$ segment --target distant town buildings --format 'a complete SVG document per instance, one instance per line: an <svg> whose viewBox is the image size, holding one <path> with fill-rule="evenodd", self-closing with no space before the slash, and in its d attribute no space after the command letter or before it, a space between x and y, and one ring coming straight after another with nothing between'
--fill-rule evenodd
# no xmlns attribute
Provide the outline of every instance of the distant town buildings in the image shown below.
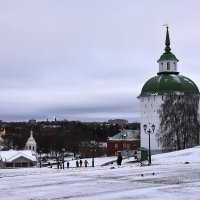
<svg viewBox="0 0 200 200"><path fill-rule="evenodd" d="M123 127L124 126L128 124L128 120L122 119L111 119L107 121L109 122L107 123L112 124L118 124L118 125Z"/></svg>
<svg viewBox="0 0 200 200"><path fill-rule="evenodd" d="M30 119L29 122L29 124L34 125L36 125L36 120L34 119Z"/></svg>

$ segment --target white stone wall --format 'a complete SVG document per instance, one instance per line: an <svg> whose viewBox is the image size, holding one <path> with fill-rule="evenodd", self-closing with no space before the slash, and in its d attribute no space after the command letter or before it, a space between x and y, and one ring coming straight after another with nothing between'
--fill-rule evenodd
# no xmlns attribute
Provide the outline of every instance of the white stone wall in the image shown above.
<svg viewBox="0 0 200 200"><path fill-rule="evenodd" d="M141 123L140 127L141 131L141 147L149 148L149 135L144 132L143 125L146 124L147 126L147 130L151 130L151 126L154 124L155 125L155 129L154 133L152 133L150 137L151 147L152 153L161 152L162 148L159 146L155 136L155 133L157 133L160 124L159 115L158 111L165 98L165 96L150 96L148 97L141 97L139 98L140 102L141 119ZM200 101L199 103L198 116L200 122Z"/></svg>
<svg viewBox="0 0 200 200"><path fill-rule="evenodd" d="M164 97L165 96L149 96L147 97L140 97L140 102L141 120L141 147L149 148L149 135L144 132L143 125L146 124L147 126L147 130L151 129L150 130L152 131L151 127L154 123L155 127L155 131L150 136L150 140L152 153L160 152L161 151L161 147L158 144L155 135L157 132L158 131L160 122L159 117L158 110L159 110L162 103L163 103Z"/></svg>

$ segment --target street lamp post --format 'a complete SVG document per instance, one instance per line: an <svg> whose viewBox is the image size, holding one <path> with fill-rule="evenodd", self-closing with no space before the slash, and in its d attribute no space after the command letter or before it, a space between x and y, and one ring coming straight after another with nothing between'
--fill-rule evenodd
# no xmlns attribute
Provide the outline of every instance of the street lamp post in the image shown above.
<svg viewBox="0 0 200 200"><path fill-rule="evenodd" d="M64 156L65 148L62 148L63 156L63 170L64 168Z"/></svg>
<svg viewBox="0 0 200 200"><path fill-rule="evenodd" d="M94 147L91 148L92 158L92 167L94 167Z"/></svg>
<svg viewBox="0 0 200 200"><path fill-rule="evenodd" d="M153 134L155 129L155 125L153 124L151 127L151 131L149 127L149 130L147 130L147 125L145 124L144 123L143 128L145 133L149 135L149 153L148 151L149 157L149 165L151 165L151 151L150 138L150 134Z"/></svg>
<svg viewBox="0 0 200 200"><path fill-rule="evenodd" d="M95 146L96 146L95 142L96 143L95 141L91 141L90 148L91 153L92 157L92 167L94 167L94 151L96 151Z"/></svg>

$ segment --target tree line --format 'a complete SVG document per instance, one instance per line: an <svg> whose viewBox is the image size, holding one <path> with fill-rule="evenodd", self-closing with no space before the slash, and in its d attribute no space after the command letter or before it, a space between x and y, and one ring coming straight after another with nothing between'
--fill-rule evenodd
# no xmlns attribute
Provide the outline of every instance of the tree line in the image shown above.
<svg viewBox="0 0 200 200"><path fill-rule="evenodd" d="M61 151L63 147L68 151L76 153L79 151L79 146L81 142L88 142L93 140L99 142L106 142L108 137L110 137L118 133L122 127L117 124L113 125L106 123L85 123L73 121L54 121L52 122L47 121L43 122L38 122L33 125L29 123L23 122L16 122L4 123L0 126L2 130L5 126L6 133L4 137L5 145L5 150L12 148L15 149L23 149L27 140L30 136L30 131L33 130L33 136L37 143L38 151L46 152L55 151ZM139 129L140 123L132 123L122 128L131 129Z"/></svg>

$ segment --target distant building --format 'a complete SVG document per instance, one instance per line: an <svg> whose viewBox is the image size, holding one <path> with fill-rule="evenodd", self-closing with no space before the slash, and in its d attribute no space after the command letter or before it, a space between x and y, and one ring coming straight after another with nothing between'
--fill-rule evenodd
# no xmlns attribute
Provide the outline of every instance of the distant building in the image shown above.
<svg viewBox="0 0 200 200"><path fill-rule="evenodd" d="M82 158L86 158L97 157L102 156L106 154L106 143L93 141L89 141L91 142L81 142L79 146L79 151L81 155Z"/></svg>
<svg viewBox="0 0 200 200"><path fill-rule="evenodd" d="M128 124L128 120L122 119L112 119L108 120L108 123L111 124L118 124L120 126L124 126Z"/></svg>
<svg viewBox="0 0 200 200"><path fill-rule="evenodd" d="M29 167L36 166L37 164L37 159L35 155L33 155L32 151L28 150L25 150L17 151L10 149L12 150L6 151L0 151L0 167L4 168L5 167Z"/></svg>
<svg viewBox="0 0 200 200"><path fill-rule="evenodd" d="M29 124L34 125L36 124L36 120L34 119L30 119L29 122Z"/></svg>
<svg viewBox="0 0 200 200"><path fill-rule="evenodd" d="M0 151L0 167L22 167L29 167L36 166L37 164L37 152L36 154L37 145L34 138L33 137L33 133L31 130L30 135L30 136L27 141L25 146L25 150L14 150L10 149L9 151ZM5 128L4 130L1 134L1 135L5 134Z"/></svg>
<svg viewBox="0 0 200 200"><path fill-rule="evenodd" d="M35 139L33 137L33 132L31 129L30 136L27 141L25 146L25 150L26 149L36 152L37 150L37 145Z"/></svg>
<svg viewBox="0 0 200 200"><path fill-rule="evenodd" d="M118 154L120 151L122 156L133 156L136 149L137 150L140 146L140 131L138 130L127 130L123 129L117 134L112 137L109 137L107 140L107 156L114 156Z"/></svg>
<svg viewBox="0 0 200 200"><path fill-rule="evenodd" d="M52 129L61 128L61 125L42 125L42 129Z"/></svg>

